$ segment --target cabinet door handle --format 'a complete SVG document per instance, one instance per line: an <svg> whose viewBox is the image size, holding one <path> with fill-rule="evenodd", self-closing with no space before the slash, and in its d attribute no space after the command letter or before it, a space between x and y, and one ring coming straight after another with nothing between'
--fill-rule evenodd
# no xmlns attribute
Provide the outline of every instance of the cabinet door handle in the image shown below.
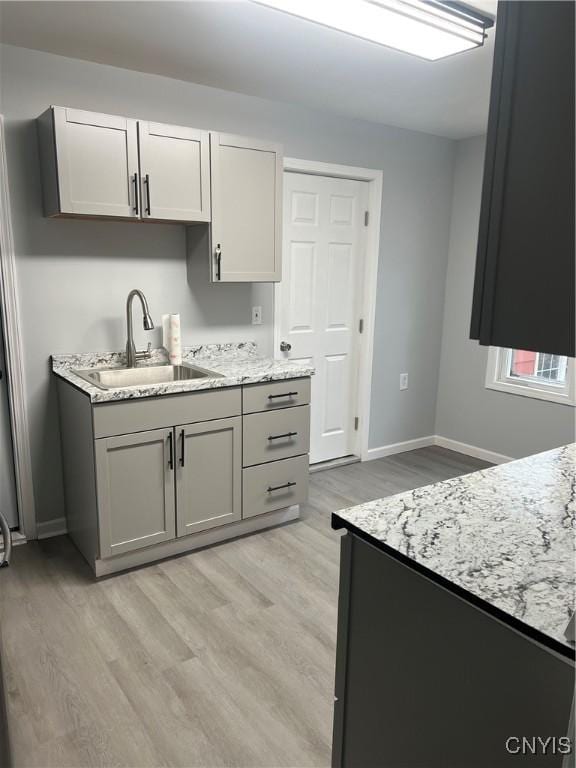
<svg viewBox="0 0 576 768"><path fill-rule="evenodd" d="M185 431L183 428L181 431L181 449L180 464L183 468L185 465Z"/></svg>
<svg viewBox="0 0 576 768"><path fill-rule="evenodd" d="M169 447L169 461L168 463L170 471L174 469L174 463L173 440L173 434L171 430L168 435Z"/></svg>
<svg viewBox="0 0 576 768"><path fill-rule="evenodd" d="M286 483L285 484L273 487L271 486L268 487L267 492L269 493L283 489L289 488L297 485L297 483L295 482L290 481Z"/></svg>
<svg viewBox="0 0 576 768"><path fill-rule="evenodd" d="M145 174L144 182L146 189L146 200L147 202L145 212L149 217L151 215L150 198L150 183L149 174Z"/></svg>
<svg viewBox="0 0 576 768"><path fill-rule="evenodd" d="M216 280L221 281L221 261L222 253L220 244L218 244L215 250L216 268Z"/></svg>
<svg viewBox="0 0 576 768"><path fill-rule="evenodd" d="M271 400L278 398L290 397L291 398L298 395L298 391L292 391L294 392L281 393L283 394L268 395L268 399Z"/></svg>
<svg viewBox="0 0 576 768"><path fill-rule="evenodd" d="M290 438L297 435L299 433L295 432L292 432L291 430L291 432L275 435L268 436L268 441L271 441L286 438Z"/></svg>
<svg viewBox="0 0 576 768"><path fill-rule="evenodd" d="M137 217L139 214L139 203L138 180L138 173L134 173L132 181L134 186L134 204L133 209Z"/></svg>

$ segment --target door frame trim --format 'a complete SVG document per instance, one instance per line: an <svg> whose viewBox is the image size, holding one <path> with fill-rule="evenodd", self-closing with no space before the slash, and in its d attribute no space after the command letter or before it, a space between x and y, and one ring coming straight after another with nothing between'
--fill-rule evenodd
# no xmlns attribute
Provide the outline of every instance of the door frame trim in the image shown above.
<svg viewBox="0 0 576 768"><path fill-rule="evenodd" d="M383 171L379 170L317 161L284 157L284 173L292 172L369 182L369 217L366 229L366 243L363 288L364 328L360 340L356 412L359 418L359 428L355 443L355 451L364 462L368 457L374 339L379 256L383 182ZM274 357L277 357L280 340L280 305L281 283L274 283L274 343Z"/></svg>
<svg viewBox="0 0 576 768"><path fill-rule="evenodd" d="M4 118L0 114L0 299L4 341L9 413L11 426L19 525L21 533L29 539L36 538L36 521L33 488L28 416L26 403L23 352L16 272L15 255L9 192L5 137Z"/></svg>

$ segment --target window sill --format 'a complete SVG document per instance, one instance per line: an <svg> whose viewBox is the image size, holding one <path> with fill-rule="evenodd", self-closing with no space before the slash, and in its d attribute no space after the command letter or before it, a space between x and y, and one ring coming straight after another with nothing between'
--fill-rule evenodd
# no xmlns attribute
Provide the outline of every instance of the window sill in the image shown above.
<svg viewBox="0 0 576 768"><path fill-rule="evenodd" d="M487 382L484 386L488 389L550 402L562 405L576 407L576 401L568 395L555 392L549 390L515 384L502 381Z"/></svg>

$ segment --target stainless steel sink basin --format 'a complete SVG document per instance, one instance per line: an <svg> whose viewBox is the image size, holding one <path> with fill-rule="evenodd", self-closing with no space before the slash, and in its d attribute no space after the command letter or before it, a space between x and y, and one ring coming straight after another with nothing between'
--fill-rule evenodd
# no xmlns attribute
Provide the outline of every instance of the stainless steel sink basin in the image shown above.
<svg viewBox="0 0 576 768"><path fill-rule="evenodd" d="M128 368L73 370L74 373L90 383L102 389L120 388L134 386L140 386L175 382L194 379L213 378L219 378L223 375L190 364L147 366Z"/></svg>

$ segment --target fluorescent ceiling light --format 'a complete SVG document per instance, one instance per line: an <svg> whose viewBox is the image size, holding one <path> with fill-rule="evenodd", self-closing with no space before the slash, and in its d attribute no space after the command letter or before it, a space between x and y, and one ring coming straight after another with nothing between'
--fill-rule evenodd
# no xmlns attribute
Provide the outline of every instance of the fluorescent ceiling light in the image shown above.
<svg viewBox="0 0 576 768"><path fill-rule="evenodd" d="M355 36L429 60L436 60L483 45L486 35L485 30L493 25L493 19L461 3L442 0L254 0L258 3Z"/></svg>

